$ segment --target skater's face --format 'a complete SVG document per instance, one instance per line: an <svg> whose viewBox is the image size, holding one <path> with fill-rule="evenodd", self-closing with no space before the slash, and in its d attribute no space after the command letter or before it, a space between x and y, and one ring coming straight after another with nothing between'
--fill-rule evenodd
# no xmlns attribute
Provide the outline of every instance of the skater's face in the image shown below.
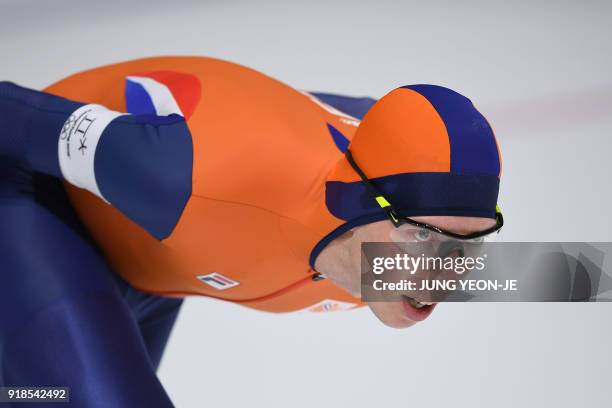
<svg viewBox="0 0 612 408"><path fill-rule="evenodd" d="M388 221L380 221L355 228L332 242L321 253L316 260L315 269L326 276L337 285L348 291L355 296L360 296L361 286L361 258L362 252L361 243L366 242L389 242L390 230L395 227ZM435 304L417 308L407 300L393 302L369 302L368 305L375 315L386 325L395 328L407 328L428 317L435 307ZM495 220L487 218L473 217L425 216L412 218L417 221L429 224L454 233L465 235L489 229L495 225Z"/></svg>

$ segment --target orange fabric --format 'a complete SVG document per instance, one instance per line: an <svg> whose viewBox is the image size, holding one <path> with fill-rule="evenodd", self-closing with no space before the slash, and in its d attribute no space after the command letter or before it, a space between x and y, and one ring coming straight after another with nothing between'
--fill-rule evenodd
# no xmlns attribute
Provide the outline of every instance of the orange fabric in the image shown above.
<svg viewBox="0 0 612 408"><path fill-rule="evenodd" d="M358 303L359 301L326 281L313 282L308 255L319 240L344 222L329 213L325 204L325 179L342 157L325 127L328 122L350 139L356 128L354 123L323 108L309 97L278 81L243 66L209 58L195 57L163 57L138 60L98 68L71 76L49 87L46 91L82 102L102 104L115 111L125 111L124 82L126 77L144 72L170 71L196 76L201 84L200 104L187 117L194 148L193 191L177 226L168 239L157 241L113 208L86 191L67 185L70 198L85 224L115 270L136 287L146 291L172 296L203 295L231 301L254 308L275 312L298 310L327 299ZM213 272L219 273L241 284L226 290L217 290L196 278Z"/></svg>

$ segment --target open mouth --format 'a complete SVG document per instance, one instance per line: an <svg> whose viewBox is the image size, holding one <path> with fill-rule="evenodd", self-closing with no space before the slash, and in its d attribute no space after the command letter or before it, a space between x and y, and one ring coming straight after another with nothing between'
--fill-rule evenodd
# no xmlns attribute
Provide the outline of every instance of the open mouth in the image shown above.
<svg viewBox="0 0 612 408"><path fill-rule="evenodd" d="M414 321L421 321L427 318L431 313L435 307L437 303L427 302L421 302L408 296L402 295L402 304L404 308L405 313L407 317Z"/></svg>

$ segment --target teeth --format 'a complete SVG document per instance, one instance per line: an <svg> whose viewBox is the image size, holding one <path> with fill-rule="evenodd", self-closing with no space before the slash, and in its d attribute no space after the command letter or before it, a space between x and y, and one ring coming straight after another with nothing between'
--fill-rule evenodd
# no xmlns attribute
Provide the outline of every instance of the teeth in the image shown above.
<svg viewBox="0 0 612 408"><path fill-rule="evenodd" d="M416 308L419 309L433 304L433 302L420 302L412 298L408 297L406 297L410 304Z"/></svg>
<svg viewBox="0 0 612 408"><path fill-rule="evenodd" d="M426 305L414 299L410 298L409 301L410 304L414 307L418 309L419 309L425 306Z"/></svg>

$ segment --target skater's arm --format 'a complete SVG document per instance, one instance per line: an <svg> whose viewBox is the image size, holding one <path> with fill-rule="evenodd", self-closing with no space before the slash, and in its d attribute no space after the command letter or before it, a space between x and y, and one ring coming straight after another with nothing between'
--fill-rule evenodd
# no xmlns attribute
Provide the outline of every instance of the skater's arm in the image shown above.
<svg viewBox="0 0 612 408"><path fill-rule="evenodd" d="M114 206L158 239L163 239L171 233L191 193L192 162L193 156L191 135L183 117L175 114L167 116L143 115L132 115L111 111L100 105L80 103L46 93L21 87L9 82L0 82L0 159L18 160L33 170L61 178L78 187L86 189Z"/></svg>

